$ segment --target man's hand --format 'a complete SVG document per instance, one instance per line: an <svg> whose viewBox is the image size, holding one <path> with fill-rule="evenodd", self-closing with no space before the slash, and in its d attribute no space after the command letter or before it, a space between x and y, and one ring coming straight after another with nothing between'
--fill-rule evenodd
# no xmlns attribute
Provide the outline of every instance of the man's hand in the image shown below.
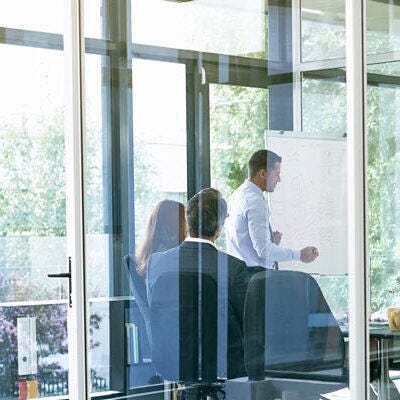
<svg viewBox="0 0 400 400"><path fill-rule="evenodd" d="M279 245L281 241L283 234L281 232L277 231L276 231L274 232L273 233L273 243L277 245Z"/></svg>
<svg viewBox="0 0 400 400"><path fill-rule="evenodd" d="M309 263L315 260L318 256L319 255L318 250L316 247L310 246L302 249L300 253L300 260L304 263Z"/></svg>

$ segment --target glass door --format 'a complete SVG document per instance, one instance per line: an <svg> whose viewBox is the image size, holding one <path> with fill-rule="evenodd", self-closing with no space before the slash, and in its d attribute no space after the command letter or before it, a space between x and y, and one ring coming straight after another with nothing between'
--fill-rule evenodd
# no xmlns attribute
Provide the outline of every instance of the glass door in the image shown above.
<svg viewBox="0 0 400 400"><path fill-rule="evenodd" d="M199 190L213 185L227 201L246 177L248 159L256 150L267 148L282 156L282 183L269 200L277 229L283 231L285 247L293 249L293 260L282 260L281 271L297 278L284 297L288 308L304 306L300 311L305 335L286 337L283 352L275 356L282 362L274 364L270 350L280 334L265 337L265 363L261 366L266 378L298 378L299 386L288 381L276 388L282 398L302 398L306 392L317 398L325 392L346 388L349 383L346 373L344 325L348 322L347 211L345 58L344 4L334 6L319 2L292 2L204 1L182 2L133 0L123 1L85 2L85 127L83 144L84 184L85 267L87 307L86 323L89 327L88 368L91 378L90 396L128 396L149 393L157 398L172 397L180 387L163 375L157 363L162 354L155 354L151 341L155 334L168 336L170 332L153 332L148 302L148 290L142 252L156 231L156 217L165 199L183 205ZM315 245L320 251L320 258L310 265L302 262L301 249ZM323 376L328 380L332 369L336 375L324 389L308 379ZM294 294L305 277L310 280L303 284L303 302ZM291 325L281 314L276 321L276 326ZM225 250L223 228L216 248ZM225 390L232 396L237 390L227 381ZM248 319L259 314L251 308L247 313ZM170 238L181 231L176 225L176 232L168 231ZM167 251L170 247L158 247L154 252ZM323 49L314 44L323 41Z"/></svg>
<svg viewBox="0 0 400 400"><path fill-rule="evenodd" d="M369 296L371 379L376 392L382 399L398 396L399 380L399 361L397 355L399 347L399 339L397 335L397 318L399 303L399 256L398 252L399 232L398 206L399 194L398 188L399 160L399 120L395 110L399 101L400 87L399 52L400 48L399 43L400 33L397 28L400 15L400 8L398 4L382 4L372 1L367 1L366 45L367 53L367 81L366 102L368 135L367 136L368 156L367 160L368 210L369 226L368 230L369 262ZM389 311L394 307L394 315ZM383 335L383 331L387 331L387 336Z"/></svg>
<svg viewBox="0 0 400 400"><path fill-rule="evenodd" d="M93 12L99 12L100 8L88 9L86 16L88 23L85 28L86 41L94 45L86 47L85 62L85 130L83 146L84 151L85 245L85 270L87 306L87 323L89 327L88 364L91 380L89 397L120 395L124 397L136 392L159 390L161 380L153 366L148 333L148 320L142 312L144 280L137 272L136 256L148 229L148 221L153 210L167 201L176 204L187 202L187 174L186 65L170 58L155 60L151 51L141 57L132 57L135 50L125 35L129 32L130 20L123 2L111 2L108 11L102 13L104 27L98 32L90 19ZM100 51L95 37L110 38L113 50ZM142 284L137 291L135 276Z"/></svg>
<svg viewBox="0 0 400 400"><path fill-rule="evenodd" d="M63 48L64 22L64 1L3 1L0 6L0 46L1 68L0 85L2 89L0 97L0 232L0 397L9 399L64 396L69 394L68 382L69 376L67 315L68 311L68 279L50 279L47 275L68 272L66 236L65 111L65 64Z"/></svg>

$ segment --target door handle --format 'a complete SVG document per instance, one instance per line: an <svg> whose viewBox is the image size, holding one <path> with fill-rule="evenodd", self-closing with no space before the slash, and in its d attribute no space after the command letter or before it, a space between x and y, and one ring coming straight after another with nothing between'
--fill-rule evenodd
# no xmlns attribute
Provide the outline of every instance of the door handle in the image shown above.
<svg viewBox="0 0 400 400"><path fill-rule="evenodd" d="M69 273L60 273L58 274L48 274L47 276L51 278L71 278L71 274Z"/></svg>
<svg viewBox="0 0 400 400"><path fill-rule="evenodd" d="M68 278L69 282L69 306L71 309L72 305L72 286L71 263L71 257L68 257L68 261L69 271L70 272L66 273L48 274L47 276L50 278Z"/></svg>

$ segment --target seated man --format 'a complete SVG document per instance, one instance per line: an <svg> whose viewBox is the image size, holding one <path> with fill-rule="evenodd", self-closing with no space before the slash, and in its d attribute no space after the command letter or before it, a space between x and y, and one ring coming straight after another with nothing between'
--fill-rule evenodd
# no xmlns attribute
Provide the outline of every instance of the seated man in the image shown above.
<svg viewBox="0 0 400 400"><path fill-rule="evenodd" d="M149 261L147 276L147 292L150 309L153 340L153 359L159 372L167 380L182 380L182 373L191 376L187 371L182 370L188 359L192 360L190 366L196 372L200 368L207 371L207 360L214 358L216 375L220 378L231 378L245 375L243 349L243 321L244 303L249 275L244 262L217 249L214 244L220 233L227 215L227 204L218 191L208 187L189 199L186 210L186 217L189 235L181 245L165 252L153 254ZM214 354L207 359L208 347L214 347ZM205 379L200 376L193 380Z"/></svg>

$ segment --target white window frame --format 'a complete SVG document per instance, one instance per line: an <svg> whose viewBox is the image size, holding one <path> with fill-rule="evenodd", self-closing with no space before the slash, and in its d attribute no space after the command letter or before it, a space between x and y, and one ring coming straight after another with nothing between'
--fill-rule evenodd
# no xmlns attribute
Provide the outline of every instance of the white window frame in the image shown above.
<svg viewBox="0 0 400 400"><path fill-rule="evenodd" d="M69 398L79 400L88 398L90 378L87 366L88 332L86 312L84 256L83 194L82 134L84 130L84 61L83 6L81 0L67 0L65 17L66 25L64 40L64 50L66 66L66 119L65 123L66 135L66 190L67 254L71 259L71 280L72 288L71 293L72 307L68 309L68 318L69 380Z"/></svg>
<svg viewBox="0 0 400 400"><path fill-rule="evenodd" d="M348 254L349 276L349 339L349 357L350 389L352 398L369 400L369 338L367 320L367 313L369 301L368 281L369 271L368 258L366 254L367 223L366 219L367 213L366 158L366 115L365 111L366 103L366 71L365 36L366 7L365 0L347 0L346 5L346 72L347 82L346 86L347 100L347 147L348 155L347 160L348 182Z"/></svg>

